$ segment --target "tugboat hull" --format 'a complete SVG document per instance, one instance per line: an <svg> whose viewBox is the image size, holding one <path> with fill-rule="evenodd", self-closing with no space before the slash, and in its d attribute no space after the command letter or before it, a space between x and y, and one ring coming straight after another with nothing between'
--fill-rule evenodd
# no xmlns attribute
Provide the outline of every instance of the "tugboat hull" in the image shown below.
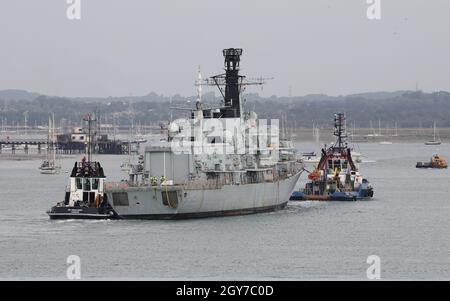
<svg viewBox="0 0 450 301"><path fill-rule="evenodd" d="M365 189L367 190L362 190L358 192L355 191L351 192L335 192L329 195L308 195L303 192L299 191L295 191L290 197L290 201L348 201L367 200L373 197L373 190L369 189Z"/></svg>
<svg viewBox="0 0 450 301"><path fill-rule="evenodd" d="M447 165L442 166L437 164L435 164L428 162L417 162L416 167L417 168L421 168L425 169L429 168L440 169L446 169L447 167Z"/></svg>
<svg viewBox="0 0 450 301"><path fill-rule="evenodd" d="M50 209L47 213L51 219L116 219L117 217L116 213L110 208L101 208L79 207L61 207L55 206Z"/></svg>
<svg viewBox="0 0 450 301"><path fill-rule="evenodd" d="M417 168L428 168L443 169L447 168L447 164L444 158L443 158L438 155L434 155L429 162L417 162L416 167Z"/></svg>

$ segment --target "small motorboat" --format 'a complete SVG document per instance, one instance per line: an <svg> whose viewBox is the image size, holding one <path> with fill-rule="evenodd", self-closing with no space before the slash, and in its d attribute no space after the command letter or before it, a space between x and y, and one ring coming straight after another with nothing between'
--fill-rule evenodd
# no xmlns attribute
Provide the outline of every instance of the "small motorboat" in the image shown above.
<svg viewBox="0 0 450 301"><path fill-rule="evenodd" d="M353 159L356 163L362 163L362 154L353 150L351 151L351 155Z"/></svg>
<svg viewBox="0 0 450 301"><path fill-rule="evenodd" d="M54 160L44 160L41 164L39 168L41 174L56 174L60 172L61 166L57 164L56 164Z"/></svg>
<svg viewBox="0 0 450 301"><path fill-rule="evenodd" d="M304 163L319 163L320 159L320 156L316 156L318 155L314 152L309 152L307 153L303 153L301 156L301 161Z"/></svg>
<svg viewBox="0 0 450 301"><path fill-rule="evenodd" d="M434 155L429 162L418 162L417 161L416 168L429 168L440 169L444 169L448 167L446 161L443 157L441 157L438 155Z"/></svg>

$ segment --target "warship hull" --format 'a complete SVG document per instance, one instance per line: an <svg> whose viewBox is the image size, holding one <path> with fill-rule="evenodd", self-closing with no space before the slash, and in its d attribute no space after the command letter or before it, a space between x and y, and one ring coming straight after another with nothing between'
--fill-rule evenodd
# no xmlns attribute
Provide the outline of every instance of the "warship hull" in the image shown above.
<svg viewBox="0 0 450 301"><path fill-rule="evenodd" d="M251 214L279 210L285 207L293 190L302 172L298 173L280 181L238 185L225 185L219 188L206 189L206 188L198 189L177 185L150 187L137 187L117 188L111 187L106 189L106 194L110 204L119 218L126 219L178 219L197 218Z"/></svg>

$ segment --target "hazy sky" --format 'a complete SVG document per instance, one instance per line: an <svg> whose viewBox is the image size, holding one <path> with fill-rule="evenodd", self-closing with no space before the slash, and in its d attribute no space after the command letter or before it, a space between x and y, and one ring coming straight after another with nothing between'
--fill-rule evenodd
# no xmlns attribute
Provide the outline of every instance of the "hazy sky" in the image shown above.
<svg viewBox="0 0 450 301"><path fill-rule="evenodd" d="M416 84L425 91L450 90L450 0L381 0L382 14L380 21L368 20L366 14L367 7L366 0L221 0L81 0L81 21L71 21L66 18L67 0L0 0L0 89L23 89L52 95L71 96L112 96L143 95L153 91L157 93L195 95L194 81L199 64L204 77L221 73L223 65L222 48L241 47L244 51L241 63L243 73L249 76L275 77L261 91L258 87L251 90L266 95L288 95L290 86L293 95L320 93L335 95L384 90L414 89Z"/></svg>

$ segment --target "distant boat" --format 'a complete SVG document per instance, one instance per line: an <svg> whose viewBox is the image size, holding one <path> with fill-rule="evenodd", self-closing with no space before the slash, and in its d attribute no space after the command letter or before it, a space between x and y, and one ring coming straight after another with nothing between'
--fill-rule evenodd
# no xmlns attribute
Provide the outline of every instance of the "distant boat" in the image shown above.
<svg viewBox="0 0 450 301"><path fill-rule="evenodd" d="M55 164L55 161L53 160L44 160L41 164L39 168L41 174L58 174L61 168L59 165Z"/></svg>
<svg viewBox="0 0 450 301"><path fill-rule="evenodd" d="M351 150L351 155L353 159L356 163L362 163L362 155L361 153L354 150L354 147L352 147ZM352 123L351 142L354 143L354 136L356 132L356 127L355 122L352 122Z"/></svg>
<svg viewBox="0 0 450 301"><path fill-rule="evenodd" d="M319 163L321 156L319 156L314 152L308 152L301 154L301 159L303 163ZM315 141L316 147L316 149L320 150L320 133L319 128L314 125L316 124L313 124L313 136Z"/></svg>
<svg viewBox="0 0 450 301"><path fill-rule="evenodd" d="M49 118L49 130L47 144L47 155L46 159L42 162L39 168L41 174L56 174L60 172L61 167L56 161L56 138L54 126L54 117L52 114Z"/></svg>
<svg viewBox="0 0 450 301"><path fill-rule="evenodd" d="M417 162L416 167L417 168L432 168L443 169L447 168L447 164L444 158L437 155L434 155L429 162Z"/></svg>
<svg viewBox="0 0 450 301"><path fill-rule="evenodd" d="M392 134L392 137L398 137L399 136L398 133L398 126L396 121L395 124L394 134Z"/></svg>
<svg viewBox="0 0 450 301"><path fill-rule="evenodd" d="M315 152L311 152L309 153L303 153L301 159L303 163L319 163L320 159L320 155L319 157Z"/></svg>
<svg viewBox="0 0 450 301"><path fill-rule="evenodd" d="M433 128L433 140L432 140L425 142L425 145L440 145L442 143L438 135L438 139L436 139L436 124L434 121Z"/></svg>
<svg viewBox="0 0 450 301"><path fill-rule="evenodd" d="M137 143L145 143L147 142L147 138L143 135L141 134L137 134L135 137L135 138L134 142Z"/></svg>
<svg viewBox="0 0 450 301"><path fill-rule="evenodd" d="M362 161L362 154L353 150L351 151L351 155L353 159L356 163L361 163Z"/></svg>
<svg viewBox="0 0 450 301"><path fill-rule="evenodd" d="M394 144L390 141L382 141L378 144L385 145L389 145Z"/></svg>

